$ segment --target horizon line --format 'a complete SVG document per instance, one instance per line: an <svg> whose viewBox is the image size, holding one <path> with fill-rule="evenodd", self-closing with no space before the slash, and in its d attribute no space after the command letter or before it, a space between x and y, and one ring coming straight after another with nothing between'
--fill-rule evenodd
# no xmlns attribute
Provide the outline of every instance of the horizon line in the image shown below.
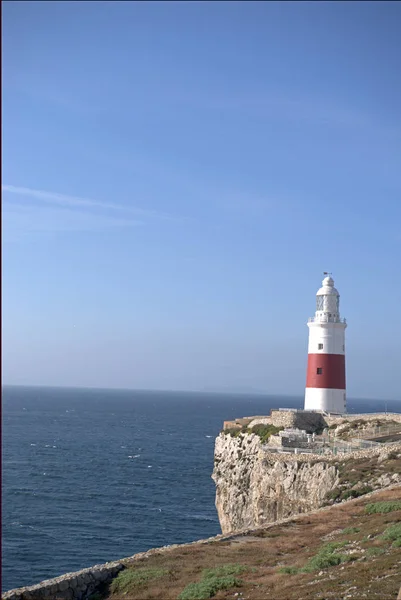
<svg viewBox="0 0 401 600"><path fill-rule="evenodd" d="M133 392L181 394L194 394L207 395L214 394L218 395L263 396L285 398L294 398L292 399L304 398L304 393L299 395L280 393L269 393L266 391L234 391L208 390L202 390L180 389L182 390L166 389L138 388L114 387L108 387L86 386L38 384L16 384L2 383L2 389L6 387L52 389L79 390L85 390ZM362 400L384 402L397 402L400 398L372 398L352 396L346 400Z"/></svg>

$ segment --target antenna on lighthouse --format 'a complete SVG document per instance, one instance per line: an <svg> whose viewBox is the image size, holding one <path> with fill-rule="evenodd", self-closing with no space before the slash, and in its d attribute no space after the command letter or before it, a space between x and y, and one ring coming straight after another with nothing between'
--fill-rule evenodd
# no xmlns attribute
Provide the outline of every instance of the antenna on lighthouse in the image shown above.
<svg viewBox="0 0 401 600"><path fill-rule="evenodd" d="M330 275L331 277L332 273L333 272L323 272L324 275Z"/></svg>

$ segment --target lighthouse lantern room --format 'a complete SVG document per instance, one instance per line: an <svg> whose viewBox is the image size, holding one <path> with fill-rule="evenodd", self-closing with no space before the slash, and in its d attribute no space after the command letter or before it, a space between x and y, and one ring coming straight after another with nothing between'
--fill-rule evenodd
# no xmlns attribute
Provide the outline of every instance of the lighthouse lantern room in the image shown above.
<svg viewBox="0 0 401 600"><path fill-rule="evenodd" d="M340 318L339 305L340 296L330 275L325 272L326 277L316 295L316 309L315 316L308 319L309 336L307 376L304 410L320 410L331 413L342 414L346 412L345 352L345 338L346 320Z"/></svg>

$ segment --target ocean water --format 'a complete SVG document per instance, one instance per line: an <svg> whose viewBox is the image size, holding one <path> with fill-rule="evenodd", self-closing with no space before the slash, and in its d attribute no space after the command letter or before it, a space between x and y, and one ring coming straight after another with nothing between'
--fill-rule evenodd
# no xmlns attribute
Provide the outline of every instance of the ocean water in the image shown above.
<svg viewBox="0 0 401 600"><path fill-rule="evenodd" d="M45 388L4 387L2 391L3 416L2 423L3 442L2 531L2 591L36 583L42 580L163 545L188 542L218 534L220 529L214 504L215 488L212 480L214 441L225 420L247 415L268 414L273 407L302 407L302 398L270 396ZM350 400L351 412L395 411L400 409L399 402Z"/></svg>

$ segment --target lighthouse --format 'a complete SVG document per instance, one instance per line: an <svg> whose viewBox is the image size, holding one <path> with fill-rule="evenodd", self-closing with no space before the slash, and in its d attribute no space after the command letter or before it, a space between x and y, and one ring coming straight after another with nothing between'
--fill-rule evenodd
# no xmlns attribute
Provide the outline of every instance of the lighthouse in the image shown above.
<svg viewBox="0 0 401 600"><path fill-rule="evenodd" d="M346 412L345 348L345 338L346 320L340 318L339 305L340 296L330 275L325 272L326 277L322 280L322 286L316 294L316 309L315 316L310 318L307 324L309 329L308 360L304 410L320 410L332 413L341 414Z"/></svg>

